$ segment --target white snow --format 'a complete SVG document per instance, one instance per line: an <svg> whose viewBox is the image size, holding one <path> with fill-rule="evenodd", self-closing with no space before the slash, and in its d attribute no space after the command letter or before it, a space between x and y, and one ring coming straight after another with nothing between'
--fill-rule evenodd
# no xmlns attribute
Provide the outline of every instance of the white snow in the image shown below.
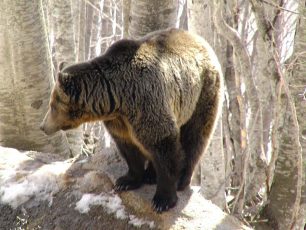
<svg viewBox="0 0 306 230"><path fill-rule="evenodd" d="M154 228L155 224L154 226L154 221L148 221L138 218L137 217L133 215L129 215L129 222L127 223L134 225L132 226L140 227L145 224L149 226L150 228Z"/></svg>
<svg viewBox="0 0 306 230"><path fill-rule="evenodd" d="M71 163L65 162L53 162L49 164L40 163L34 164L29 164L29 161L33 161L33 159L25 154L13 149L0 147L0 202L11 205L14 209L22 204L32 199L34 205L40 201L47 200L51 206L52 202L52 195L60 189L61 184L60 175L64 174L66 170L70 167Z"/></svg>
<svg viewBox="0 0 306 230"><path fill-rule="evenodd" d="M128 223L134 226L139 227L143 225L147 225L151 228L154 228L154 223L155 222L151 221L144 220L133 215L126 213L125 208L122 204L122 201L119 196L115 194L113 192L111 193L102 193L98 195L89 193L83 194L82 198L76 203L76 207L75 209L79 211L81 213L86 213L90 211L90 206L99 205L103 206L106 211L110 214L114 214L116 218L121 219L128 219Z"/></svg>
<svg viewBox="0 0 306 230"><path fill-rule="evenodd" d="M60 189L64 187L65 181L65 172L71 167L72 161L65 161L45 162L34 159L25 152L19 152L18 150L0 147L0 203L4 203L16 208L25 203L30 206L34 206L38 205L40 201L48 201L50 206L52 205L53 194L57 193ZM148 225L148 227L153 228L154 226L154 222L141 219L127 213L120 197L113 192L108 193L102 193L98 195L87 193L83 194L82 198L76 203L75 209L82 213L86 213L90 211L90 207L96 205L101 205L107 213L114 214L117 219L127 219L129 224L136 226Z"/></svg>

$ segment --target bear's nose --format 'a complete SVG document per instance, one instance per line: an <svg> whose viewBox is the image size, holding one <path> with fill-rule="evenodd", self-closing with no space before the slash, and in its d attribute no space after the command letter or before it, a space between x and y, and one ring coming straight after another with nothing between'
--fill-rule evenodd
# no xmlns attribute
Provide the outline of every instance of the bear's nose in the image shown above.
<svg viewBox="0 0 306 230"><path fill-rule="evenodd" d="M42 122L39 127L40 129L40 130L44 131L44 126Z"/></svg>

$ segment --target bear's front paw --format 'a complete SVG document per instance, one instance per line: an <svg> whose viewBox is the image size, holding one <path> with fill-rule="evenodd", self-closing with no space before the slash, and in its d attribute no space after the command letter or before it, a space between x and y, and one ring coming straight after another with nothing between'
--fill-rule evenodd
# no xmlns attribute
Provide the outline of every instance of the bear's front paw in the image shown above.
<svg viewBox="0 0 306 230"><path fill-rule="evenodd" d="M143 182L143 183L148 184L156 184L156 174L153 168L153 171L151 168L147 168L144 173Z"/></svg>
<svg viewBox="0 0 306 230"><path fill-rule="evenodd" d="M129 175L125 175L117 179L116 184L115 182L114 190L117 192L122 191L133 190L138 188L143 184L138 180Z"/></svg>
<svg viewBox="0 0 306 230"><path fill-rule="evenodd" d="M171 197L167 197L162 195L155 194L155 195L152 201L152 207L155 212L160 213L168 210L176 205L178 199L176 194L172 195Z"/></svg>
<svg viewBox="0 0 306 230"><path fill-rule="evenodd" d="M189 174L184 171L181 174L181 175L178 182L177 189L178 191L182 191L190 185L191 180L191 176L190 172Z"/></svg>

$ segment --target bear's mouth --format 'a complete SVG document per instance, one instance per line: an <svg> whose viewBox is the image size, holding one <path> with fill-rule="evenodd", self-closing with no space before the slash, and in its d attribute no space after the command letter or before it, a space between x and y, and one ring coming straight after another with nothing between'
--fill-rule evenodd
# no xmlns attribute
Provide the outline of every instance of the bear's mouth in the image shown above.
<svg viewBox="0 0 306 230"><path fill-rule="evenodd" d="M65 131L66 130L72 129L73 128L72 125L66 125L61 128L61 129Z"/></svg>

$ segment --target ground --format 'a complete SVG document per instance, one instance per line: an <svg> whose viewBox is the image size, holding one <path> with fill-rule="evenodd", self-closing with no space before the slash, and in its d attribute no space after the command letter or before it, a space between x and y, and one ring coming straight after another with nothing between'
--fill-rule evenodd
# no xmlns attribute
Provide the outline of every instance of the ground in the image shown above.
<svg viewBox="0 0 306 230"><path fill-rule="evenodd" d="M0 204L0 230L17 229L29 229L33 230L38 229L51 230L58 229L56 230L64 229L62 230L77 229L96 229L119 230L148 229L148 226L136 227L128 223L128 219L122 220L118 220L112 215L106 213L102 206L93 206L88 213L82 214L77 211L71 204L75 203L79 200L76 196L71 196L71 191L63 191L65 192L60 192L54 197L52 206L48 207L48 202L43 202L34 208L21 208L13 209L8 205Z"/></svg>
<svg viewBox="0 0 306 230"><path fill-rule="evenodd" d="M194 187L178 193L179 201L176 207L162 214L155 213L151 207L151 200L155 191L155 185L146 185L134 191L123 192L119 194L114 193L113 188L114 181L128 169L115 150L110 148L98 154L83 159L77 158L66 160L62 159L56 155L36 152L21 152L17 150L0 147L0 229L54 229L58 230L95 229L119 230L124 229L167 229L171 230L186 229L194 230L217 229L221 230L230 229L249 229L232 216L228 215L203 197L199 192L199 187Z"/></svg>

